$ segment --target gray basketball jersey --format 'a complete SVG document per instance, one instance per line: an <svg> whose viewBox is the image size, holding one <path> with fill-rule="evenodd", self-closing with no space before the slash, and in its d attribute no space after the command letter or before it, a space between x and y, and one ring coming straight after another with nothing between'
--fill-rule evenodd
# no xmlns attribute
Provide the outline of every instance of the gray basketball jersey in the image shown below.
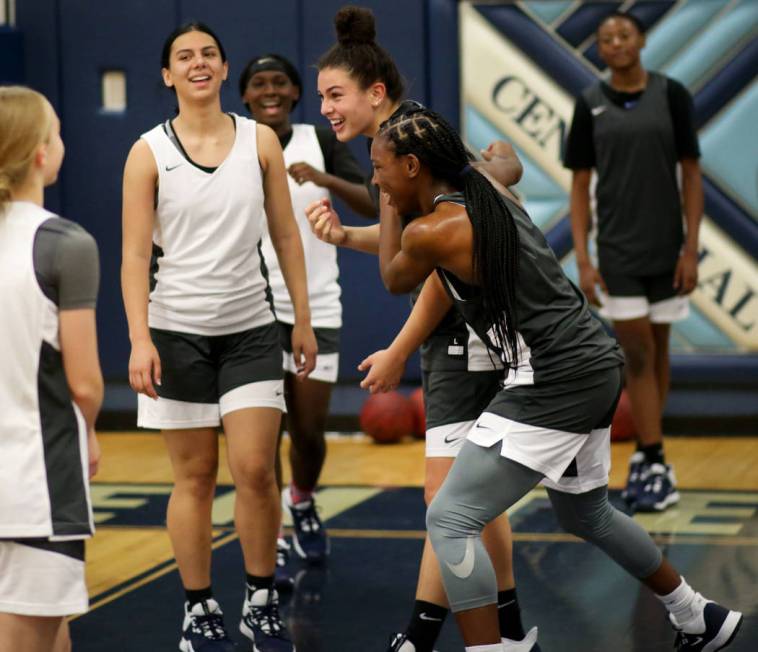
<svg viewBox="0 0 758 652"><path fill-rule="evenodd" d="M593 133L598 181L596 190L598 233L597 239L600 272L638 276L659 274L673 270L683 241L683 217L676 175L677 151L667 94L667 81L664 76L650 72L645 90L635 105L626 108L618 106L608 99L598 83L586 90L583 94L592 114Z"/></svg>
<svg viewBox="0 0 758 652"><path fill-rule="evenodd" d="M26 202L12 202L0 218L0 295L3 301L4 317L0 322L0 404L0 538L47 538L55 540L88 538L94 530L88 479L87 428L79 408L72 400L64 369L59 334L60 300L68 307L92 307L95 298L73 286L69 267L58 277L59 266L55 260L72 239L81 253L79 262L85 275L97 275L95 243L90 237L39 206ZM44 268L35 266L37 244L41 230L46 229L55 246L48 248Z"/></svg>
<svg viewBox="0 0 758 652"><path fill-rule="evenodd" d="M502 197L515 221L519 238L519 258L516 305L519 360L516 368L509 368L504 383L505 387L516 385L535 385L571 379L604 369L620 365L624 361L618 344L606 334L598 320L592 316L583 294L566 276L541 232L522 209L507 197ZM477 334L506 364L510 364L510 353L495 345L491 331L492 324L486 322L483 313L480 289L463 282L448 271L438 268L438 274L460 313ZM436 201L451 201L465 206L462 194L439 196Z"/></svg>

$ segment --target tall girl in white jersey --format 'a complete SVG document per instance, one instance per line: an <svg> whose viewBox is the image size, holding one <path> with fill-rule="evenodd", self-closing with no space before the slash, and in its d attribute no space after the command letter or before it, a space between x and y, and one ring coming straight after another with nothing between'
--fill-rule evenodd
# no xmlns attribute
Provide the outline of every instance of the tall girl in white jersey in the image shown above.
<svg viewBox="0 0 758 652"><path fill-rule="evenodd" d="M358 213L373 217L375 211L364 181L364 174L346 144L339 142L329 127L290 123L290 115L300 99L302 84L298 71L290 61L278 54L265 54L251 58L241 73L239 83L240 95L255 120L272 128L276 133L283 149L294 213L303 242L312 320L319 351L315 368L307 380L298 383L290 342L290 335L294 321L294 310L271 239L266 232L261 247L268 274L284 354L285 396L287 407L287 427L290 437L289 457L292 475L291 484L283 490L283 504L292 516L294 549L299 556L313 563L322 562L329 551L329 541L318 514L314 493L326 457L325 428L332 388L338 377L340 335L342 323L337 248L318 239L312 234L305 212L306 206L319 199L329 199L333 192ZM278 540L276 584L282 588L291 588L294 580L286 568L290 549L282 534Z"/></svg>
<svg viewBox="0 0 758 652"><path fill-rule="evenodd" d="M43 209L43 188L56 181L64 153L59 121L49 102L40 94L25 87L0 87L0 297L5 315L0 320L0 474L0 651L65 652L71 649L65 616L87 611L88 599L84 573L84 542L94 531L88 480L96 472L100 453L93 426L103 398L103 385L97 353L95 307L99 279L98 252L94 239L79 226Z"/></svg>
<svg viewBox="0 0 758 652"><path fill-rule="evenodd" d="M425 501L429 503L444 480L463 442L464 434L498 388L499 374L481 343L451 311L446 319L426 341L422 353L422 368L426 414ZM330 122L338 141L347 142L362 135L372 140L383 121L419 103L403 100L404 82L392 58L376 43L374 17L367 8L343 7L334 18L338 41L319 60L318 90L322 100L321 112ZM391 636L387 652L431 652L448 611L447 601L432 547L427 539L422 557L412 616L406 630ZM506 514L487 526L485 539L497 573L502 635L514 652L538 652L536 627L526 634L521 624L512 568L510 528ZM385 256L379 243L380 225L365 227L343 227L329 202L321 201L308 207L308 215L316 234L328 242L379 255L380 270L384 276ZM497 157L492 150L485 153L487 170L506 186L515 183L520 175L520 164L507 145L500 143L492 148L506 155ZM397 213L383 196L377 210L384 226L384 215ZM402 376L401 370L389 384L396 385Z"/></svg>
<svg viewBox="0 0 758 652"><path fill-rule="evenodd" d="M272 129L221 110L219 90L229 71L220 39L204 24L192 23L176 29L164 43L161 62L164 84L176 92L178 115L144 134L131 149L124 172L122 285L132 347L129 368L130 384L139 394L138 425L162 430L174 471L174 486L168 507L167 524L186 594L180 650L233 650L211 587L211 511L218 465L217 427L222 426L226 436L229 463L236 490L235 521L244 557L246 586L240 629L259 650L294 650L278 614L278 598L273 582L280 507L274 472L274 455L284 401L279 341L258 247L266 220L293 304L294 318L291 343L299 377L305 378L313 368L317 348L311 325L301 241L291 208L281 148Z"/></svg>

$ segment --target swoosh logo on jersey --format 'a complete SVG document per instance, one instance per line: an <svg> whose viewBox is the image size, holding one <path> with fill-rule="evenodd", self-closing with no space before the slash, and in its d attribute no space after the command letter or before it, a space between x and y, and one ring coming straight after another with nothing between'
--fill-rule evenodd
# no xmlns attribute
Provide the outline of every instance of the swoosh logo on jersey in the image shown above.
<svg viewBox="0 0 758 652"><path fill-rule="evenodd" d="M475 425L476 430L477 429L487 430L490 431L495 432L495 430L493 428L477 423Z"/></svg>
<svg viewBox="0 0 758 652"><path fill-rule="evenodd" d="M467 540L464 556L461 562L456 564L451 564L447 561L445 562L451 572L460 579L467 579L472 573L474 568L475 556L474 537L468 537Z"/></svg>
<svg viewBox="0 0 758 652"><path fill-rule="evenodd" d="M438 618L427 616L425 612L421 612L418 617L422 620L429 621L442 622L442 618Z"/></svg>
<svg viewBox="0 0 758 652"><path fill-rule="evenodd" d="M181 166L182 164L183 163L178 163L177 165L171 166L166 165L165 168L166 171L169 172Z"/></svg>
<svg viewBox="0 0 758 652"><path fill-rule="evenodd" d="M597 116L601 115L603 113L607 110L607 106L603 105L597 107L593 107L591 110L592 115L596 117Z"/></svg>

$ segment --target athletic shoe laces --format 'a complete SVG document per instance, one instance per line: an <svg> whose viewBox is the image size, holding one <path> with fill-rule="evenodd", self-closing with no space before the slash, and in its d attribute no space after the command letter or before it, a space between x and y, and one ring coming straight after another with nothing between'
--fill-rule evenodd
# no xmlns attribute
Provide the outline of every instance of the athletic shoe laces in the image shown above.
<svg viewBox="0 0 758 652"><path fill-rule="evenodd" d="M284 627L278 609L278 601L274 599L273 592L269 592L269 596L265 605L257 606L250 603L250 610L251 618L257 627L265 634L270 637L279 638L286 638L284 634Z"/></svg>
<svg viewBox="0 0 758 652"><path fill-rule="evenodd" d="M200 616L196 615L191 615L191 629L194 634L200 635L210 640L224 640L228 638L223 623L223 619L219 614L209 614Z"/></svg>
<svg viewBox="0 0 758 652"><path fill-rule="evenodd" d="M319 531L322 526L315 506L313 502L310 502L306 505L301 506L297 505L295 507L298 511L300 516L299 521L299 525L301 530L306 533L314 533Z"/></svg>

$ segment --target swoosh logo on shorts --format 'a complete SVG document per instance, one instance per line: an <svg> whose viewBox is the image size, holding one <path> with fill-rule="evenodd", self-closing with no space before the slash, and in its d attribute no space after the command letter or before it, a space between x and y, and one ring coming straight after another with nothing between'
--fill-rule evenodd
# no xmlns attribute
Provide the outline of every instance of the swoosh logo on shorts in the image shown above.
<svg viewBox="0 0 758 652"><path fill-rule="evenodd" d="M444 439L444 443L453 443L460 440L463 436L463 435L452 436L450 435L446 435Z"/></svg>
<svg viewBox="0 0 758 652"><path fill-rule="evenodd" d="M467 537L466 546L464 556L461 562L456 564L451 564L447 561L445 562L451 572L460 579L467 579L472 573L474 568L475 556L474 537Z"/></svg>

